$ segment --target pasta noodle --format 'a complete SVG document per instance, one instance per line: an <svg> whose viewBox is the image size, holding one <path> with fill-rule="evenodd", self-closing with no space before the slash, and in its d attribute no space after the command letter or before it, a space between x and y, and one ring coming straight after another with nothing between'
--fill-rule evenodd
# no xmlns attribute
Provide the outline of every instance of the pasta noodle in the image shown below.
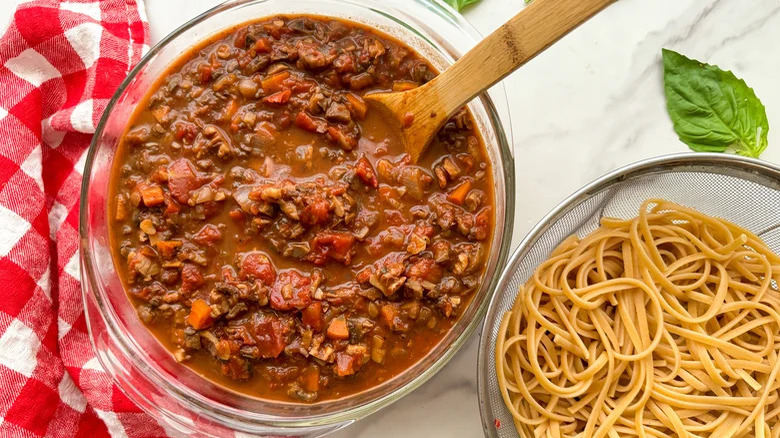
<svg viewBox="0 0 780 438"><path fill-rule="evenodd" d="M759 237L738 226L667 201L655 199L644 202L635 220L604 218L599 229L580 240L575 235L562 242L519 291L511 310L503 316L496 343L496 368L500 391L519 431L534 437L565 438L676 437L780 437L780 260Z"/></svg>

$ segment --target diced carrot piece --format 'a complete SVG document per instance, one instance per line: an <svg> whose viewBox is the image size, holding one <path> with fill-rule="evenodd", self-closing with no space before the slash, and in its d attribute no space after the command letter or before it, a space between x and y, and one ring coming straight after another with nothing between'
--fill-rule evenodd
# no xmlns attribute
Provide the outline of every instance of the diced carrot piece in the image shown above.
<svg viewBox="0 0 780 438"><path fill-rule="evenodd" d="M141 193L143 201L146 206L150 207L162 204L164 201L164 194L160 186L148 186L143 189Z"/></svg>
<svg viewBox="0 0 780 438"><path fill-rule="evenodd" d="M270 93L280 91L283 87L283 83L286 79L290 77L290 71L283 71L261 81L261 86L266 93Z"/></svg>
<svg viewBox="0 0 780 438"><path fill-rule="evenodd" d="M186 320L195 329L199 330L209 327L213 321L210 314L211 310L208 304L204 299L195 299L191 306L191 310Z"/></svg>
<svg viewBox="0 0 780 438"><path fill-rule="evenodd" d="M291 94L291 90L282 90L264 98L263 101L267 103L279 104L283 104L289 101Z"/></svg>
<svg viewBox="0 0 780 438"><path fill-rule="evenodd" d="M271 45L267 38L259 38L252 47L252 49L256 51L258 53L269 53L271 50Z"/></svg>
<svg viewBox="0 0 780 438"><path fill-rule="evenodd" d="M340 340L344 340L349 338L349 334L346 319L343 315L331 320L326 333L329 338L334 339Z"/></svg>
<svg viewBox="0 0 780 438"><path fill-rule="evenodd" d="M398 315L398 311L393 305L389 304L384 304L380 309L380 314L382 319L388 327L393 328L395 325L395 320Z"/></svg>
<svg viewBox="0 0 780 438"><path fill-rule="evenodd" d="M352 110L355 115L359 120L363 120L365 118L367 111L367 105L364 100L360 97L352 93L347 93L346 98Z"/></svg>
<svg viewBox="0 0 780 438"><path fill-rule="evenodd" d="M302 385L305 390L309 392L317 392L319 389L319 380L320 374L319 367L315 366L310 366L305 368L301 374Z"/></svg>
<svg viewBox="0 0 780 438"><path fill-rule="evenodd" d="M471 188L471 183L468 179L466 181L454 188L447 196L447 200L457 205L462 205L465 198L469 192Z"/></svg>
<svg viewBox="0 0 780 438"><path fill-rule="evenodd" d="M150 180L157 183L162 183L167 182L169 177L168 170L166 165L161 165L156 168L150 175Z"/></svg>
<svg viewBox="0 0 780 438"><path fill-rule="evenodd" d="M321 332L323 323L322 316L322 303L318 301L314 301L307 307L302 310L302 322L316 332Z"/></svg>
<svg viewBox="0 0 780 438"><path fill-rule="evenodd" d="M240 107L238 102L236 99L232 99L225 107L222 116L222 121L230 121L231 119L236 113Z"/></svg>
<svg viewBox="0 0 780 438"><path fill-rule="evenodd" d="M176 248L181 247L183 243L180 241L156 241L155 245L158 251L163 258L168 259L172 258L175 252Z"/></svg>
<svg viewBox="0 0 780 438"><path fill-rule="evenodd" d="M117 195L116 200L116 204L115 221L124 221L127 217L128 213L127 212L127 201L124 195Z"/></svg>
<svg viewBox="0 0 780 438"><path fill-rule="evenodd" d="M398 92L407 91L418 87L419 85L417 82L402 80L400 81L395 81L392 88L394 92Z"/></svg>

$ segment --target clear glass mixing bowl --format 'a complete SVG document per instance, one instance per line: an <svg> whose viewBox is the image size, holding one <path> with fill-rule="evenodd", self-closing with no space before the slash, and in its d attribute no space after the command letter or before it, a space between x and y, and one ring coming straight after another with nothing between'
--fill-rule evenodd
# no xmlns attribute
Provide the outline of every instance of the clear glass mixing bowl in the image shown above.
<svg viewBox="0 0 780 438"><path fill-rule="evenodd" d="M484 282L457 324L426 357L397 377L367 391L346 398L309 405L263 400L232 392L207 380L174 360L171 355L140 322L126 296L113 265L108 243L107 198L109 177L118 141L134 108L148 91L154 81L179 56L196 43L222 30L247 21L277 14L312 14L343 18L370 25L407 43L442 70L476 43L480 36L465 20L440 1L424 0L389 2L378 0L233 0L225 3L188 22L154 47L123 83L111 101L97 128L87 159L82 190L80 220L82 286L89 331L99 361L121 389L137 404L175 436L234 436L242 433L279 436L318 436L345 426L397 400L423 383L439 370L463 344L481 321L510 246L514 208L514 165L511 153L511 132L503 88L499 86L470 104L493 164L496 202L496 226ZM496 101L503 110L496 110Z"/></svg>

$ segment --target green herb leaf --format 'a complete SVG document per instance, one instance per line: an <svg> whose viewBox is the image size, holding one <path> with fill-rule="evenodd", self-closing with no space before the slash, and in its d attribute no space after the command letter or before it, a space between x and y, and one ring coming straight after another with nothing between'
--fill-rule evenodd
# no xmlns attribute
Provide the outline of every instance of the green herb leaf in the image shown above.
<svg viewBox="0 0 780 438"><path fill-rule="evenodd" d="M459 11L466 6L470 4L476 3L481 0L445 0L448 4L452 6L456 11Z"/></svg>
<svg viewBox="0 0 780 438"><path fill-rule="evenodd" d="M723 71L719 67L691 59L671 50L663 49L664 75L665 90L668 111L680 140L687 144L693 151L723 152L732 147L738 154L757 158L767 147L768 122L765 108L752 89L730 71Z"/></svg>

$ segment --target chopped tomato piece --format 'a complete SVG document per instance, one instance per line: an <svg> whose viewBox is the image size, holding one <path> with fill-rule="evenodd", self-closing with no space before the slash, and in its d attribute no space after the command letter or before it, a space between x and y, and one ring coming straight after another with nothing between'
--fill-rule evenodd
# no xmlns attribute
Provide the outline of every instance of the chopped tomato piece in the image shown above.
<svg viewBox="0 0 780 438"><path fill-rule="evenodd" d="M338 317L333 319L328 326L326 334L329 338L339 340L345 340L349 338L349 333L347 324L346 319L343 314Z"/></svg>
<svg viewBox="0 0 780 438"><path fill-rule="evenodd" d="M200 64L197 69L199 75L199 79L202 84L209 82L212 78L212 67L208 64Z"/></svg>
<svg viewBox="0 0 780 438"><path fill-rule="evenodd" d="M225 265L221 268L220 272L222 279L227 282L231 282L231 283L236 281L236 275L235 271L233 267L229 265Z"/></svg>
<svg viewBox="0 0 780 438"><path fill-rule="evenodd" d="M270 304L273 309L283 311L288 311L294 309L303 309L309 306L311 302L311 278L302 275L294 270L286 270L279 273L279 275L271 290L270 297Z"/></svg>
<svg viewBox="0 0 780 438"><path fill-rule="evenodd" d="M312 132L316 132L318 128L318 122L306 113L307 112L302 111L296 115L295 122L296 126L307 131Z"/></svg>
<svg viewBox="0 0 780 438"><path fill-rule="evenodd" d="M246 39L248 32L248 28L244 27L242 28L236 32L236 35L234 39L234 46L237 48L242 49L246 47Z"/></svg>
<svg viewBox="0 0 780 438"><path fill-rule="evenodd" d="M189 193L200 186L198 183L197 177L188 159L184 158L179 158L170 164L168 168L169 177L168 182L168 188L173 198L180 203L185 204L189 201Z"/></svg>
<svg viewBox="0 0 780 438"><path fill-rule="evenodd" d="M265 285L269 286L273 284L276 278L276 270L268 257L260 251L252 251L244 255L240 269L239 277L244 280L260 279Z"/></svg>
<svg viewBox="0 0 780 438"><path fill-rule="evenodd" d="M206 328L212 324L213 320L210 314L211 310L207 302L202 299L195 299L192 303L190 312L186 320L192 327L198 330Z"/></svg>
<svg viewBox="0 0 780 438"><path fill-rule="evenodd" d="M331 126L327 128L328 135L333 142L337 144L341 147L346 150L350 150L354 149L357 145L357 141L352 137L348 136L343 132L339 129Z"/></svg>
<svg viewBox="0 0 780 438"><path fill-rule="evenodd" d="M355 276L355 280L360 283L368 283L373 272L373 270L369 267L362 270Z"/></svg>
<svg viewBox="0 0 780 438"><path fill-rule="evenodd" d="M231 356L228 361L222 363L221 370L224 374L234 380L247 380L250 376L249 364L247 360L241 357Z"/></svg>
<svg viewBox="0 0 780 438"><path fill-rule="evenodd" d="M421 257L407 268L406 275L411 278L417 278L426 280L435 283L441 279L442 273L441 269L432 258L426 257Z"/></svg>
<svg viewBox="0 0 780 438"><path fill-rule="evenodd" d="M378 182L376 174L371 164L368 159L364 155L356 162L356 173L363 183L370 187L377 188L378 186Z"/></svg>
<svg viewBox="0 0 780 438"><path fill-rule="evenodd" d="M221 232L217 226L213 224L206 224L194 235L192 239L197 243L204 246L210 246L221 240L222 236Z"/></svg>
<svg viewBox="0 0 780 438"><path fill-rule="evenodd" d="M173 129L175 138L180 141L183 140L190 143L194 140L198 133L198 129L196 125L192 123L186 122L175 122Z"/></svg>
<svg viewBox="0 0 780 438"><path fill-rule="evenodd" d="M414 121L414 114L412 113L407 113L403 115L401 122L401 124L403 128L407 128L411 127Z"/></svg>
<svg viewBox="0 0 780 438"><path fill-rule="evenodd" d="M474 237L479 240L484 240L488 236L490 229L490 208L486 207L477 214L475 218Z"/></svg>
<svg viewBox="0 0 780 438"><path fill-rule="evenodd" d="M451 190L447 196L447 200L457 205L462 205L463 202L471 189L471 181L467 180Z"/></svg>
<svg viewBox="0 0 780 438"><path fill-rule="evenodd" d="M318 301L314 301L307 307L302 310L302 322L316 332L321 332L323 328L322 307L322 303Z"/></svg>
<svg viewBox="0 0 780 438"><path fill-rule="evenodd" d="M263 101L267 103L279 104L283 104L288 102L290 98L291 94L291 90L282 90L264 98Z"/></svg>
<svg viewBox="0 0 780 438"><path fill-rule="evenodd" d="M269 315L261 315L254 323L254 332L255 342L260 354L264 358L273 358L278 356L284 349L286 345L286 335L289 330L278 317Z"/></svg>
<svg viewBox="0 0 780 438"><path fill-rule="evenodd" d="M343 232L320 232L313 240L312 249L308 256L310 261L316 264L324 264L328 259L332 259L347 264L351 263L352 253L352 248L355 242L355 237L351 234Z"/></svg>
<svg viewBox="0 0 780 438"><path fill-rule="evenodd" d="M233 220L237 222L239 222L245 219L245 214L239 209L234 209L229 212L229 217Z"/></svg>
<svg viewBox="0 0 780 438"><path fill-rule="evenodd" d="M309 203L302 210L300 217L302 223L308 225L322 224L328 221L330 208L330 203L321 196L313 196Z"/></svg>
<svg viewBox="0 0 780 438"><path fill-rule="evenodd" d="M186 293L192 292L204 284L204 278L198 267L189 263L185 263L182 268L181 279L182 284L181 286L181 290Z"/></svg>
<svg viewBox="0 0 780 438"><path fill-rule="evenodd" d="M177 202L173 200L169 194L165 194L165 209L162 213L166 216L170 216L179 212L181 208Z"/></svg>
<svg viewBox="0 0 780 438"><path fill-rule="evenodd" d="M357 359L353 356L343 352L338 352L336 355L336 363L334 369L336 375L342 377L354 374L357 369Z"/></svg>

